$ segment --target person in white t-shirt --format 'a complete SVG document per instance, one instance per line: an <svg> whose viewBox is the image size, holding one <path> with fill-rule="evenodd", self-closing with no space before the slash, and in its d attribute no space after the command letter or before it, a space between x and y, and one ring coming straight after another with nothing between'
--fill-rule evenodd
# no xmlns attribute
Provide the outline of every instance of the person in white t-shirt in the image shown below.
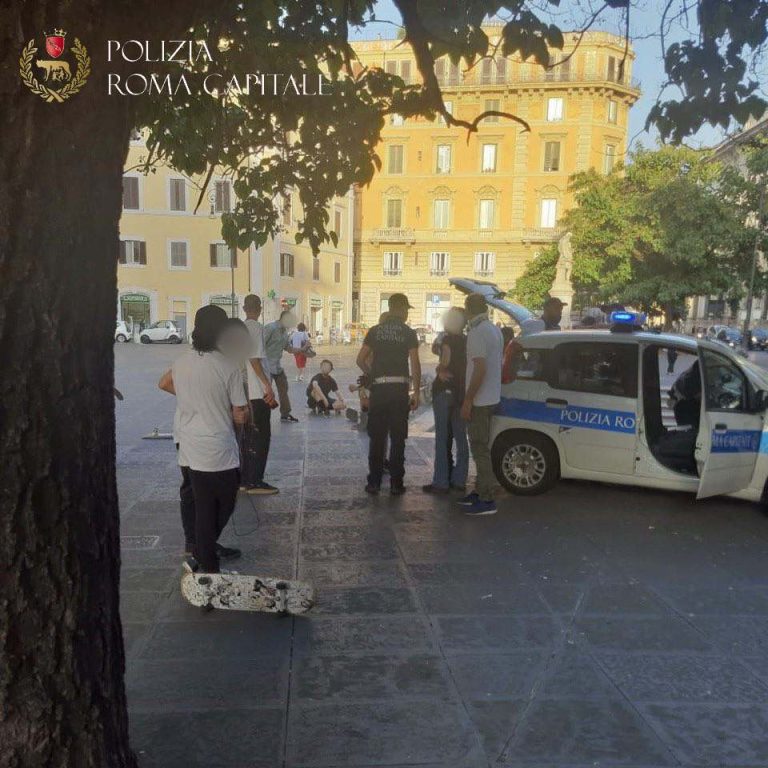
<svg viewBox="0 0 768 768"><path fill-rule="evenodd" d="M176 430L179 443L179 465L188 468L195 501L195 537L193 554L203 572L219 573L219 556L216 543L234 509L239 483L240 456L234 423L243 424L247 419L247 405L240 367L217 349L219 337L227 321L226 313L219 307L210 305L197 310L192 337L193 349L177 358L168 374L162 378L159 386L177 396Z"/></svg>
<svg viewBox="0 0 768 768"><path fill-rule="evenodd" d="M246 367L248 396L250 403L250 422L244 431L242 458L241 490L245 490L248 494L267 495L279 493L279 489L264 481L271 440L271 411L277 405L266 362L263 325L259 320L262 310L261 298L251 293L244 298L243 307L246 317L245 324L251 336L251 349Z"/></svg>
<svg viewBox="0 0 768 768"><path fill-rule="evenodd" d="M304 380L304 371L307 361L307 356L304 351L311 345L310 337L307 331L304 323L299 323L296 330L290 335L290 343L294 350L294 357L296 362L297 370L296 382L300 382Z"/></svg>
<svg viewBox="0 0 768 768"><path fill-rule="evenodd" d="M461 409L461 417L468 422L468 433L471 451L477 470L475 490L458 503L466 507L467 514L480 515L494 514L497 510L493 496L495 483L490 454L490 437L491 419L500 401L502 372L503 338L501 330L490 322L486 300L482 295L476 293L468 295L465 301L465 309L468 322L466 353L467 363L465 396Z"/></svg>

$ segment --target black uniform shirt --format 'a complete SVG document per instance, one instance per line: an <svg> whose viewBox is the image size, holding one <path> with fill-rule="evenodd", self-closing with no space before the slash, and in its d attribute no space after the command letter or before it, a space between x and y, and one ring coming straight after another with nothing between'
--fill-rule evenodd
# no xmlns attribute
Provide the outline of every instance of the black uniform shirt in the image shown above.
<svg viewBox="0 0 768 768"><path fill-rule="evenodd" d="M411 349L418 349L418 339L416 333L400 319L390 318L383 323L372 327L368 332L364 342L373 352L372 376L374 379L386 376L409 377L409 354Z"/></svg>

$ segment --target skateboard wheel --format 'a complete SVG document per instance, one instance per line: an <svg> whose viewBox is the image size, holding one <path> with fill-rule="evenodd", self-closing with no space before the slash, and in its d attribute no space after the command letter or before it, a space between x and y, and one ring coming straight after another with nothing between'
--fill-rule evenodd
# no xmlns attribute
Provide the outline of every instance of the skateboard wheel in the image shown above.
<svg viewBox="0 0 768 768"><path fill-rule="evenodd" d="M198 584L206 586L211 584L211 578L207 576L202 576L198 578Z"/></svg>
<svg viewBox="0 0 768 768"><path fill-rule="evenodd" d="M275 584L275 588L279 590L284 590L288 588L288 584L284 581L280 581Z"/></svg>

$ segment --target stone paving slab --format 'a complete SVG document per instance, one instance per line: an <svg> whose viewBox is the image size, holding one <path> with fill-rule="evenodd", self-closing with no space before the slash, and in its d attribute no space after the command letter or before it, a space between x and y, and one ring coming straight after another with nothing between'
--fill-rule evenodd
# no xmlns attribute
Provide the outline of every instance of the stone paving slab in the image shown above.
<svg viewBox="0 0 768 768"><path fill-rule="evenodd" d="M273 448L266 478L282 490L274 497L242 497L221 542L244 549L237 571L311 579L317 591L317 608L303 618L219 611L206 614L184 602L179 591L181 549L176 458L171 441L140 441L151 427L170 428L174 401L154 388L158 377L181 349L157 346L128 350L117 347L118 383L127 399L118 405L118 475L124 543L121 594L132 739L142 768L373 768L476 768L506 765L524 768L712 768L717 765L766 768L768 759L768 521L754 506L720 498L697 503L685 495L564 481L544 496L521 499L499 494L499 515L471 520L454 503L456 497L424 496L418 486L430 480L432 446L426 409L417 417L408 444L407 495L370 497L364 491L366 439L342 419L309 419L297 408L300 424L273 423ZM353 350L328 349L342 384L354 381ZM290 384L297 404L302 386Z"/></svg>

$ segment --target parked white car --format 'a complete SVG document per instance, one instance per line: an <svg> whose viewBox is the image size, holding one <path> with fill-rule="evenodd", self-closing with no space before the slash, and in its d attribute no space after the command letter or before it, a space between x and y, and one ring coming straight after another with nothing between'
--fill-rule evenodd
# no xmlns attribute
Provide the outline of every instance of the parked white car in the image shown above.
<svg viewBox="0 0 768 768"><path fill-rule="evenodd" d="M133 331L132 324L130 324L126 321L122 320L117 320L114 338L116 342L120 342L122 343L131 341L133 337Z"/></svg>
<svg viewBox="0 0 768 768"><path fill-rule="evenodd" d="M717 341L639 330L639 318L631 312L615 312L612 330L535 331L529 312L501 299L488 288L469 280L460 280L459 290L484 292L489 305L508 314L521 325L521 333L506 349L502 398L491 428L492 459L497 480L510 492L522 495L541 494L562 478L581 479L694 493L698 499L723 494L765 503L768 498L768 373ZM668 373L670 349L673 353L672 373Z"/></svg>
<svg viewBox="0 0 768 768"><path fill-rule="evenodd" d="M174 343L182 343L182 333L176 324L172 321L160 321L141 331L139 338L141 342L146 344L159 342Z"/></svg>

